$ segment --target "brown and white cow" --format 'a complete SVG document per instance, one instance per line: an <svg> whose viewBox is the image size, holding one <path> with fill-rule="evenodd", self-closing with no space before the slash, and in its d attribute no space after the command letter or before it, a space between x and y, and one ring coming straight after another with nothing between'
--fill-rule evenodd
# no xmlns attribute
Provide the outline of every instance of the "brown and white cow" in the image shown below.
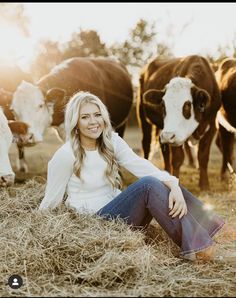
<svg viewBox="0 0 236 298"><path fill-rule="evenodd" d="M4 186L13 184L14 182L15 175L11 166L10 160L9 157L9 151L13 138L13 136L9 127L7 119L3 112L2 108L0 106L0 186Z"/></svg>
<svg viewBox="0 0 236 298"><path fill-rule="evenodd" d="M207 189L209 185L207 170L209 157L210 147L216 130L215 121L216 114L221 104L219 89L212 69L206 59L197 55L193 55L182 58L177 58L155 59L145 66L141 74L140 79L139 94L137 104L137 113L139 121L143 134L142 144L145 158L149 158L152 132L154 128L156 138L160 135L160 141L165 164L165 169L175 175L179 177L179 171L184 159L183 145L187 140L190 145L199 143L198 152L198 158L200 173L199 185L201 189Z"/></svg>
<svg viewBox="0 0 236 298"><path fill-rule="evenodd" d="M19 85L13 97L11 107L17 120L23 121L29 125L29 130L33 135L33 141L36 143L42 141L45 130L50 126L56 127L61 137L63 135L60 130L64 123L64 112L65 106L71 95L80 90L85 91L89 91L100 97L107 107L111 117L112 125L121 136L123 135L127 119L132 105L133 97L132 85L130 75L124 66L116 60L108 58L84 58L80 57L66 60L53 68L50 72L39 80L36 85L25 82Z"/></svg>
<svg viewBox="0 0 236 298"><path fill-rule="evenodd" d="M220 109L217 114L217 123L219 127L217 134L216 143L221 151L223 156L221 174L222 179L226 179L228 175L227 167L232 167L235 172L234 158L233 153L235 137L236 129L236 58L225 58L221 63L216 73L216 77L221 93L222 101L222 105Z"/></svg>
<svg viewBox="0 0 236 298"><path fill-rule="evenodd" d="M13 94L17 88L19 84L23 81L32 82L31 76L20 68L19 66L15 65L10 65L0 64L0 105L2 108L4 113L8 120L15 120L14 116L10 108L13 96ZM24 158L24 145L22 143L21 139L24 138L24 144L26 139L30 140L27 146L31 143L32 138L27 132L27 135L23 135L19 137L18 135L14 134L14 142L16 142L18 148L19 158L18 157L16 163L18 166L20 171L27 172L27 165ZM21 129L22 124L18 122L14 127L15 130Z"/></svg>
<svg viewBox="0 0 236 298"><path fill-rule="evenodd" d="M28 129L28 125L24 123L15 121L8 121L3 111L2 107L0 107L0 186L6 186L14 184L15 174L12 168L9 156L9 150L12 142L16 142L22 146L28 143L29 139Z"/></svg>

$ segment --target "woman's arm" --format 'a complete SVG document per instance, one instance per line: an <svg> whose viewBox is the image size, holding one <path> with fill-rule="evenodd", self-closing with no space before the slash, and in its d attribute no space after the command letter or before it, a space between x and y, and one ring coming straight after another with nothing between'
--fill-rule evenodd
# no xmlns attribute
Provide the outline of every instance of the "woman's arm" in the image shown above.
<svg viewBox="0 0 236 298"><path fill-rule="evenodd" d="M66 188L68 182L73 172L73 160L69 154L65 151L60 148L54 155L52 159L50 160L48 164L47 183L44 197L39 207L39 210L50 208L54 208L62 202L63 198Z"/></svg>
<svg viewBox="0 0 236 298"><path fill-rule="evenodd" d="M152 176L157 178L164 183L167 187L172 188L170 187L178 186L179 181L176 177L171 175L166 171L161 170L155 166L148 160L141 157L137 155L121 137L117 133L113 133L112 138L113 136L115 154L118 162L121 166L125 168L134 175L139 178L146 176Z"/></svg>
<svg viewBox="0 0 236 298"><path fill-rule="evenodd" d="M119 137L117 133L113 133L113 136L115 153L118 163L129 171L134 175L139 178L146 176L151 176L155 177L161 181L170 189L169 200L169 208L170 210L169 215L173 217L179 215L179 219L180 218L187 213L187 206L183 196L181 188L179 186L179 179L176 177L171 175L167 172L159 169L155 166L148 160L138 156L121 137Z"/></svg>

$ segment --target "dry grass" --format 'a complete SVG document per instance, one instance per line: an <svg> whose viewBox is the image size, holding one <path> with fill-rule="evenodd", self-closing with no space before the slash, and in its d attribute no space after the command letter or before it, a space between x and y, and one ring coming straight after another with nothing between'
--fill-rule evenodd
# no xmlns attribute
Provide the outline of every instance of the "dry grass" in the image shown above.
<svg viewBox="0 0 236 298"><path fill-rule="evenodd" d="M139 296L160 297L166 296L177 297L232 297L236 296L236 282L235 277L236 269L232 264L214 262L197 264L177 258L179 249L158 225L152 222L146 233L131 230L128 226L120 221L105 221L94 216L80 215L62 205L53 211L37 212L38 207L44 194L45 184L45 179L41 177L36 177L31 179L27 179L24 184L20 184L0 190L0 269L0 296L43 297L75 296L92 297L135 297ZM214 150L210 166L210 181L213 189L208 192L200 192L197 186L198 173L196 169L190 169L184 164L181 174L181 182L218 213L231 225L232 230L223 237L219 235L216 240L222 247L235 250L236 241L232 241L232 235L236 230L235 204L236 198L236 183L225 184L220 181L219 174L219 153ZM13 290L7 284L8 277L13 274L18 274L22 276L24 284L20 289ZM136 179L128 173L124 172L125 180L127 185Z"/></svg>
<svg viewBox="0 0 236 298"><path fill-rule="evenodd" d="M108 222L94 216L82 215L77 214L63 205L52 211L36 212L43 195L45 186L43 179L36 178L29 180L26 184L19 187L16 186L1 190L0 198L1 204L1 227L0 256L1 267L0 280L1 296L117 296L177 296L232 297L236 295L235 268L229 264L210 263L206 264L195 264L178 258L178 249L159 226L153 223L148 229L146 234L139 231L132 231L125 223L114 221ZM213 198L206 195L202 198L205 202L217 206L216 210L221 210L224 218L228 217L228 211L235 198L236 191L223 196L219 195ZM13 290L6 284L8 277L13 274L18 274L22 276L24 284L20 289ZM233 248L234 242L226 241L222 245ZM233 217L228 218L232 221Z"/></svg>

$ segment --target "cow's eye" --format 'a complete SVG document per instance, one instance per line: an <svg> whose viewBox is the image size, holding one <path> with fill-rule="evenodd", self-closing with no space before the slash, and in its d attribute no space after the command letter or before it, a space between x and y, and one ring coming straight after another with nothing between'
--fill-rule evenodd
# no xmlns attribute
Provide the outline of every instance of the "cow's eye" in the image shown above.
<svg viewBox="0 0 236 298"><path fill-rule="evenodd" d="M187 119L189 119L191 116L191 101L187 101L184 103L183 110L183 116Z"/></svg>
<svg viewBox="0 0 236 298"><path fill-rule="evenodd" d="M43 108L43 104L40 104L39 107L40 109Z"/></svg>

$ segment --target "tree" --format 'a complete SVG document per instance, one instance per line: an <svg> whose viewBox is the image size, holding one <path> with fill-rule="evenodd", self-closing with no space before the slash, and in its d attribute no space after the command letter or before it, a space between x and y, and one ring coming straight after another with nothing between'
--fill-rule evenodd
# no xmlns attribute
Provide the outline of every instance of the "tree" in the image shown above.
<svg viewBox="0 0 236 298"><path fill-rule="evenodd" d="M37 80L38 79L49 72L55 65L59 63L63 60L63 56L61 50L60 51L60 46L58 42L56 42L48 40L42 40L38 46L37 50L38 52L35 59L31 65L31 73L33 77Z"/></svg>
<svg viewBox="0 0 236 298"><path fill-rule="evenodd" d="M72 34L72 38L65 44L64 45L62 50L63 54L63 58L65 59L73 57L91 57L104 56L108 56L108 52L105 43L102 43L99 35L96 31L92 30L84 31L81 30Z"/></svg>
<svg viewBox="0 0 236 298"><path fill-rule="evenodd" d="M130 30L129 39L123 42L119 43L114 43L110 48L110 53L118 58L122 62L126 65L129 65L135 67L139 67L145 63L153 54L153 41L156 34L154 29L155 23L149 25L147 21L140 19L137 23L134 29Z"/></svg>
<svg viewBox="0 0 236 298"><path fill-rule="evenodd" d="M18 27L25 36L29 36L29 32L28 28L29 24L29 20L24 11L24 7L22 4L10 3L0 3L0 22L5 22L9 23L14 24Z"/></svg>

